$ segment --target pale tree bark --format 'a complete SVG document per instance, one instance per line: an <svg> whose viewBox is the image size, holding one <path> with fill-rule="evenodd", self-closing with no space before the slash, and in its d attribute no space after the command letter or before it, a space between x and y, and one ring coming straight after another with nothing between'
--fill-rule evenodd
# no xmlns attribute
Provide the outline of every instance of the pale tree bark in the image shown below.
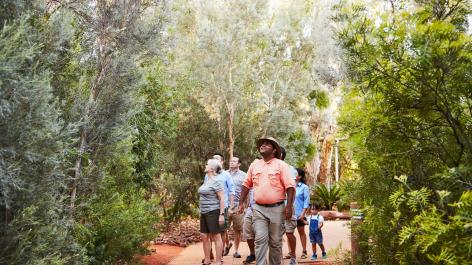
<svg viewBox="0 0 472 265"><path fill-rule="evenodd" d="M307 163L305 169L306 169L307 179L308 183L313 184L319 184L317 183L327 184L327 180L331 170L331 156L334 145L336 130L335 125L329 123L323 118L323 114L321 112L317 114L319 115L313 114L309 125L311 137L313 142L316 143L317 151L314 158Z"/></svg>
<svg viewBox="0 0 472 265"><path fill-rule="evenodd" d="M228 159L231 159L234 155L235 136L234 135L234 117L235 113L234 104L234 97L230 97L232 96L231 94L228 100L228 97L224 94L223 93L225 102L227 115L227 122L228 144ZM229 90L229 91L233 91L233 85L232 70L230 67L228 76L230 89Z"/></svg>
<svg viewBox="0 0 472 265"><path fill-rule="evenodd" d="M96 54L96 59L97 73L90 87L88 101L86 105L82 119L84 123L80 130L80 143L78 149L78 154L75 162L74 171L74 177L71 184L70 201L70 213L73 214L75 209L77 197L78 184L82 176L82 162L84 155L87 151L88 147L88 143L87 139L89 132L89 126L93 119L92 110L97 100L103 79L108 75L110 66L112 61L111 56L112 52L111 45L112 38L114 37L110 31L110 23L113 18L106 15L107 11L110 7L106 1L97 1L94 16L87 15L84 11L80 11L72 6L69 6L72 10L89 24L91 28L96 30L97 35Z"/></svg>
<svg viewBox="0 0 472 265"><path fill-rule="evenodd" d="M328 177L330 176L332 165L332 159L334 148L336 131L336 127L333 125L329 125L327 129L326 126L328 124L323 124L323 121L315 125L311 123L310 130L313 141L314 142L319 144L317 149L318 149L313 159L308 162L305 167L307 178L307 182L310 184L315 184L319 183L324 184L328 184Z"/></svg>
<svg viewBox="0 0 472 265"><path fill-rule="evenodd" d="M78 195L78 186L82 176L83 167L82 162L84 156L88 151L89 146L88 137L90 130L89 126L93 123L93 108L95 105L105 77L109 76L114 54L119 49L119 45L123 39L121 39L129 29L129 28L138 17L141 9L141 0L119 1L114 0L110 1L103 0L89 1L62 1L56 0L56 2L74 12L85 25L91 36L96 36L93 55L96 55L96 74L89 91L89 98L82 117L84 123L79 132L80 138L76 160L74 166L74 176L71 183L70 190L70 210L72 215L74 212ZM112 17L113 11L120 11Z"/></svg>
<svg viewBox="0 0 472 265"><path fill-rule="evenodd" d="M218 150L224 150L225 147L224 142L223 131L224 129L222 125L221 117L219 114L217 118L218 132Z"/></svg>
<svg viewBox="0 0 472 265"><path fill-rule="evenodd" d="M222 123L222 116L218 107L214 108L210 108L212 109L206 111L214 112L216 113L216 117L218 128L218 148L222 153L224 149L225 151L225 146L224 142L225 134L224 128L221 124L225 122L223 121ZM215 101L216 102L220 102L222 97L224 102L225 100L225 109L227 109L227 103L224 92L217 83L214 74L211 74L211 85L213 89L217 95Z"/></svg>
<svg viewBox="0 0 472 265"><path fill-rule="evenodd" d="M227 113L228 117L227 122L228 142L228 151L229 159L231 159L234 155L235 136L234 135L234 103L228 103L227 101Z"/></svg>
<svg viewBox="0 0 472 265"><path fill-rule="evenodd" d="M318 183L317 182L317 177L319 172L321 160L320 162L320 151L318 150L315 155L315 156L312 160L308 162L305 168L307 177L307 181L310 185ZM317 119L316 120L314 115L313 115L309 124L309 128L313 144L314 142L317 147L318 147L321 142L322 144L321 133L322 129L322 125L321 120Z"/></svg>
<svg viewBox="0 0 472 265"><path fill-rule="evenodd" d="M95 103L97 99L99 87L104 77L107 75L111 62L107 55L101 56L102 52L103 52L106 45L105 43L100 43L98 51L97 66L99 69L95 79L90 88L89 99L84 113L84 120L85 124L82 126L80 134L80 144L78 150L78 155L75 163L74 170L74 177L71 184L70 205L71 213L73 213L77 196L77 191L78 181L80 180L82 171L82 162L83 156L86 151L88 143L87 142L88 129L87 127L90 122L91 116L92 107ZM102 40L104 38L99 38Z"/></svg>
<svg viewBox="0 0 472 265"><path fill-rule="evenodd" d="M331 170L332 150L333 152L334 136L331 134L324 136L324 138L322 147L320 151L320 165L319 172L317 178L318 183L326 184Z"/></svg>

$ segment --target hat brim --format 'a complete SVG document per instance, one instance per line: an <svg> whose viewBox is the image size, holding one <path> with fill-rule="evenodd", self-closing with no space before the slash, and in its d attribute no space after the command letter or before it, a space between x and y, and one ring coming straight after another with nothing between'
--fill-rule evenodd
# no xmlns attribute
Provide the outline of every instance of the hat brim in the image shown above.
<svg viewBox="0 0 472 265"><path fill-rule="evenodd" d="M280 145L273 139L269 138L261 138L256 141L256 145L259 152L259 150L260 146L264 143L262 142L268 141L272 143L275 147L276 151L275 156L277 159L280 159L281 151Z"/></svg>

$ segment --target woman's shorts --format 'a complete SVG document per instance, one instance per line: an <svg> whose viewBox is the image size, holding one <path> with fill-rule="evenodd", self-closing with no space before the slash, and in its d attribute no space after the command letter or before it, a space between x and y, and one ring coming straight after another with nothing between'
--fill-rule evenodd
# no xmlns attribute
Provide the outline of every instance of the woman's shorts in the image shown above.
<svg viewBox="0 0 472 265"><path fill-rule="evenodd" d="M309 233L310 242L313 244L323 244L323 236L321 230L316 231L318 232L313 233Z"/></svg>
<svg viewBox="0 0 472 265"><path fill-rule="evenodd" d="M306 225L302 220L298 219L297 222L297 227L302 227ZM304 218L302 219L306 221L307 220L305 216Z"/></svg>
<svg viewBox="0 0 472 265"><path fill-rule="evenodd" d="M219 216L220 210L218 209L213 211L212 211L200 215L200 232L203 233L219 233L224 231L224 225L220 225L219 222Z"/></svg>

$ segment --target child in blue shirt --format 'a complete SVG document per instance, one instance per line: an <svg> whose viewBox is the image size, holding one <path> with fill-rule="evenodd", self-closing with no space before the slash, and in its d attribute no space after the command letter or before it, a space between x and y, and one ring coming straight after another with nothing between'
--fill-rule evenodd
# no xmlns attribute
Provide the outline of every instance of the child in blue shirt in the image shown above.
<svg viewBox="0 0 472 265"><path fill-rule="evenodd" d="M319 214L320 206L319 204L314 204L311 208L311 215L307 218L308 220L307 221L309 225L309 235L310 241L312 245L313 257L312 255L311 260L315 260L317 259L316 248L316 244L318 244L322 252L322 257L324 260L327 256L323 242L323 237L321 229L323 227L324 221L324 217Z"/></svg>

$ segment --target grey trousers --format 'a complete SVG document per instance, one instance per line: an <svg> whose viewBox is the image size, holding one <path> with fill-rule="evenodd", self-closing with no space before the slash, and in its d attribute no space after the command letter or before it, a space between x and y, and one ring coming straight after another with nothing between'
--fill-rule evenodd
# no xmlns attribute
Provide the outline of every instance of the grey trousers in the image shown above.
<svg viewBox="0 0 472 265"><path fill-rule="evenodd" d="M256 265L266 265L267 252L269 251L269 265L282 265L282 237L285 230L284 214L285 206L284 204L274 207L266 207L254 204L253 209L253 225L255 233L255 245Z"/></svg>

